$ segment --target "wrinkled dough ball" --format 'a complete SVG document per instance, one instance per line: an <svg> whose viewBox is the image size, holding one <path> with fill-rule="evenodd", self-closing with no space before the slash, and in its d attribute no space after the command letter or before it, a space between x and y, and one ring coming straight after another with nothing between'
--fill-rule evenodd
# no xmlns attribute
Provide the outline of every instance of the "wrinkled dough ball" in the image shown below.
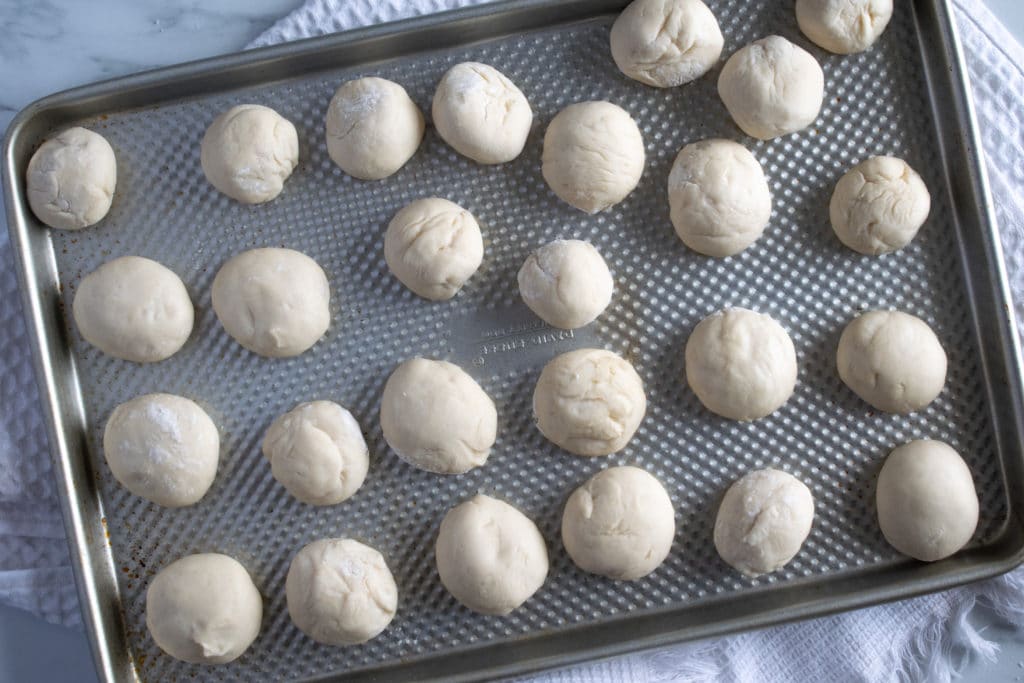
<svg viewBox="0 0 1024 683"><path fill-rule="evenodd" d="M614 284L606 263L599 253L590 243L579 240L556 240L538 249L530 255L518 273L518 284L522 298L529 308L549 325L564 329L571 329L585 326L597 318L610 303Z"/></svg>
<svg viewBox="0 0 1024 683"><path fill-rule="evenodd" d="M149 586L146 596L146 625L153 639L162 650L176 659L199 664L223 664L237 659L257 637L262 621L262 598L245 568L233 558L221 554L209 553L186 556L172 563L158 573Z"/></svg>
<svg viewBox="0 0 1024 683"><path fill-rule="evenodd" d="M875 43L887 27L893 12L893 0L796 0L796 18L801 31L817 45L835 54L851 54L865 51Z"/></svg>
<svg viewBox="0 0 1024 683"><path fill-rule="evenodd" d="M30 159L26 174L26 193L30 207L39 220L50 227L68 230L76 230L96 224L106 216L110 208L116 184L117 167L113 149L104 137L92 131L79 127L73 127L44 142Z"/></svg>
<svg viewBox="0 0 1024 683"><path fill-rule="evenodd" d="M944 442L930 440L915 440L894 449L885 461L878 478L876 497L879 524L886 539L897 551L916 559L928 562L940 560L956 553L970 541L978 524L979 504L970 470L959 454Z"/></svg>
<svg viewBox="0 0 1024 683"><path fill-rule="evenodd" d="M401 364L388 379L383 392L380 415L383 436L388 444L402 459L419 468L439 474L459 474L484 464L496 439L497 427L497 413L494 403L476 381L456 365L443 361L414 358Z"/></svg>
<svg viewBox="0 0 1024 683"><path fill-rule="evenodd" d="M119 358L140 363L157 362L172 356L185 344L193 329L194 308L182 281L174 272L152 260L135 256L125 256L107 262L81 280L72 305L73 317L83 338L106 354Z"/></svg>
<svg viewBox="0 0 1024 683"><path fill-rule="evenodd" d="M318 642L338 646L353 645L365 642L380 634L391 622L397 610L398 590L392 574L383 557L377 550L351 539L332 538L314 541L301 549L290 563L285 586L288 611L292 620L299 629Z"/></svg>
<svg viewBox="0 0 1024 683"><path fill-rule="evenodd" d="M593 101L570 105L558 113L549 124L544 137L542 159L542 175L555 194L561 199L576 208L592 215L622 201L637 186L643 171L645 160L644 144L639 128L626 111L610 102Z"/></svg>
<svg viewBox="0 0 1024 683"><path fill-rule="evenodd" d="M543 537L534 523L516 508L502 501L483 495L478 495L448 511L442 521L435 547L436 564L442 584L463 605L481 614L504 615L519 607L543 585L549 568L548 554Z"/></svg>
<svg viewBox="0 0 1024 683"><path fill-rule="evenodd" d="M423 137L425 125L423 115L402 86L389 80L373 77L366 77L344 83L336 92L330 102L326 118L326 137L328 152L332 160L347 174L365 180L383 179L397 172L415 153Z"/></svg>

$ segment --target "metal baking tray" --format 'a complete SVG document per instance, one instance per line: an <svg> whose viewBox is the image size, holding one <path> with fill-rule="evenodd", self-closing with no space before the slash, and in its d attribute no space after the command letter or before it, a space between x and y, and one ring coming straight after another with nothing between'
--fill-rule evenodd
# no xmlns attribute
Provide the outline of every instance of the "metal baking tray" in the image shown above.
<svg viewBox="0 0 1024 683"><path fill-rule="evenodd" d="M853 57L830 56L799 35L790 2L711 0L726 37L725 57L755 38L777 32L809 48L826 71L826 104L812 129L765 144L740 135L715 94L716 70L694 84L671 90L649 89L618 74L609 55L608 28L625 0L513 0L157 70L56 94L29 106L11 123L4 152L4 192L84 617L100 674L106 680L465 679L501 676L809 617L933 591L1005 572L1024 558L1021 362L962 57L947 1L899 2L891 25L873 51ZM415 158L393 178L378 182L353 181L331 164L323 143L323 115L334 88L356 75L378 75L401 82L426 113L437 79L451 64L468 59L494 64L521 86L536 114L524 155L510 164L484 168L454 154L430 128ZM413 469L386 450L376 418L382 384L396 363L415 354L453 359L473 374L499 405L499 438L487 465L462 476L442 477ZM222 462L212 490L194 507L170 511L131 496L111 478L100 449L103 424L114 405L150 390L180 393L205 404L222 430ZM333 298L332 329L311 351L289 361L258 358L230 340L214 319L208 291L219 264L239 250L268 245L292 246L314 257L329 275ZM201 551L225 551L247 566L266 600L262 632L249 651L233 664L216 667L189 666L159 652L144 627L144 591L152 574L179 556ZM510 500L537 521L553 560L546 585L520 609L506 618L478 616L457 605L438 582L431 553L436 529L446 510L479 490ZM666 564L644 580L621 584L586 574L573 567L558 539L561 505L573 488L606 465L638 463L665 483L677 509L678 534ZM878 466L891 447L917 436L944 439L965 455L979 491L982 517L973 543L954 557L928 566L902 558L885 543L874 520L873 485ZM799 384L788 404L768 418L745 425L723 420L704 411L682 380L682 344L699 319L728 304L769 312L791 332L799 357ZM107 358L84 342L66 314L80 279L105 260L124 254L152 256L182 276L197 307L196 331L181 352L163 363L142 366ZM741 140L763 163L774 194L774 215L764 238L737 257L716 261L688 251L672 233L665 192L668 169L682 144L714 135ZM630 357L645 381L650 410L636 437L622 453L601 460L572 457L545 441L531 422L531 393L543 363L561 351L585 345L600 345ZM317 645L289 623L283 580L291 557L306 541L325 536L356 536L383 550L400 586L400 613L386 632L366 645L340 649ZM938 333L951 359L947 387L933 405L910 417L876 414L841 384L833 367L838 333L858 311L891 306L924 317ZM585 99L610 99L630 111L642 128L648 157L641 184L622 204L591 218L557 200L540 177L543 128L562 106ZM302 400L334 399L351 408L366 432L372 453L368 481L354 498L334 508L298 504L274 481L258 447L269 421ZM782 572L746 580L720 562L710 541L716 502L731 480L766 464L792 471L811 487L818 505L814 528L801 553ZM383 228L401 205L430 194L447 197L473 211L484 229L486 252L482 268L452 302L434 304L411 295L387 272L382 253ZM833 184L855 161L879 152L900 155L921 171L933 195L932 217L908 249L882 258L862 257L842 247L828 228L827 203ZM199 138L216 113L241 101L269 104L298 126L302 161L279 198L264 206L242 206L214 192L199 170ZM30 154L47 135L72 124L96 129L111 140L120 172L112 211L100 226L75 233L44 230L27 208L22 181ZM612 305L596 323L572 334L540 325L517 298L515 272L531 250L556 236L589 238L609 260L617 283Z"/></svg>

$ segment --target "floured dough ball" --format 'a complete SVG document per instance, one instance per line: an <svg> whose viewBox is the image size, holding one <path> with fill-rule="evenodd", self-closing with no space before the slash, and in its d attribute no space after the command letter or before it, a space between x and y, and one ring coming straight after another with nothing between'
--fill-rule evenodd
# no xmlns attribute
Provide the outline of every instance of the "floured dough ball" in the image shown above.
<svg viewBox="0 0 1024 683"><path fill-rule="evenodd" d="M758 161L744 146L732 141L721 139L709 139L686 145L676 158L668 179L668 192L672 222L679 237L690 249L709 256L724 257L737 254L759 238L768 224L772 209L772 199L767 180Z"/></svg>
<svg viewBox="0 0 1024 683"><path fill-rule="evenodd" d="M516 85L498 70L486 64L466 62L454 66L445 73L437 87L432 104L432 118L439 135L458 152L482 164L499 164L513 160L523 151L532 124L533 113L525 96Z"/></svg>
<svg viewBox="0 0 1024 683"><path fill-rule="evenodd" d="M354 177L366 180L382 179L395 173L414 155L423 137L425 125L423 115L402 86L389 80L373 77L366 77L344 83L336 92L330 102L326 118L326 138L329 156L342 170Z"/></svg>
<svg viewBox="0 0 1024 683"><path fill-rule="evenodd" d="M369 465L368 448L358 423L349 411L334 402L321 400L301 404L276 419L267 430L262 447L263 453L270 462L274 477L294 496L301 501L313 505L335 505L351 497L363 484Z"/></svg>
<svg viewBox="0 0 1024 683"><path fill-rule="evenodd" d="M30 159L26 173L26 195L32 211L44 224L57 229L75 230L94 225L104 218L109 211L115 189L117 172L115 155L108 141L98 133L79 127L73 127L44 142Z"/></svg>
<svg viewBox="0 0 1024 683"><path fill-rule="evenodd" d="M314 541L301 549L290 563L285 586L288 611L295 625L314 640L329 645L342 646L363 643L377 636L389 625L396 613L398 602L398 590L392 574L383 557L377 550L351 539L332 538Z"/></svg>
<svg viewBox="0 0 1024 683"><path fill-rule="evenodd" d="M146 593L146 625L153 639L162 650L176 659L199 664L223 664L237 659L258 636L262 618L262 598L245 568L233 558L216 553L190 555L175 561L160 571L152 581Z"/></svg>
<svg viewBox="0 0 1024 683"><path fill-rule="evenodd" d="M865 51L875 43L887 27L893 12L893 0L796 0L796 18L802 32L820 47L837 54L851 54Z"/></svg>
<svg viewBox="0 0 1024 683"><path fill-rule="evenodd" d="M830 220L837 237L849 248L867 255L878 255L901 249L912 241L929 215L931 202L928 190L920 176L903 159L881 156L870 158L856 165L838 181L830 202Z"/></svg>
<svg viewBox="0 0 1024 683"><path fill-rule="evenodd" d="M719 75L718 88L721 99L738 126L750 136L765 140L800 131L810 125L818 116L824 97L824 76L820 66L811 54L782 37L773 35L754 42L732 54Z"/></svg>
<svg viewBox="0 0 1024 683"><path fill-rule="evenodd" d="M548 324L564 329L583 327L597 318L610 303L614 285L612 277L603 258L590 243L579 240L556 240L534 251L528 258L518 273L518 284L522 298L529 308Z"/></svg>
<svg viewBox="0 0 1024 683"><path fill-rule="evenodd" d="M814 499L808 487L790 474L769 468L750 472L735 482L727 491L720 505L714 527L714 545L724 561L745 575L753 577L780 569L797 554L811 529L814 515Z"/></svg>
<svg viewBox="0 0 1024 683"><path fill-rule="evenodd" d="M314 260L298 251L281 248L259 248L240 253L228 260L216 274L212 288L212 305L219 320L229 335L245 348L267 357L288 357L300 354L314 345L328 329L330 321L329 303L330 293L326 274Z"/></svg>
<svg viewBox="0 0 1024 683"><path fill-rule="evenodd" d="M293 124L272 109L259 105L247 104L233 107L216 118L206 131L201 143L201 165L208 181L219 191L237 201L248 204L256 204L270 201L279 195L285 182L298 164L299 150L297 133Z"/></svg>
<svg viewBox="0 0 1024 683"><path fill-rule="evenodd" d="M793 392L798 373L794 346L786 330L769 316L740 308L728 308L710 315L699 323L689 337L685 350L686 380L705 407L717 414L730 419L748 421L765 417L783 405Z"/></svg>
<svg viewBox="0 0 1024 683"><path fill-rule="evenodd" d="M634 120L626 111L614 104L603 101L592 101L570 105L558 113L551 121L544 136L542 160L542 175L557 196L577 209L594 214L622 201L638 184L644 168L645 158L643 138Z"/></svg>
<svg viewBox="0 0 1024 683"><path fill-rule="evenodd" d="M533 408L538 427L544 436L560 447L575 454L587 456L600 456L612 454L624 448L638 428L646 412L646 400L642 380L629 362L610 351L584 348L562 354L549 362L542 371L533 395Z"/></svg>
<svg viewBox="0 0 1024 683"><path fill-rule="evenodd" d="M194 308L183 283L175 273L157 262L139 256L125 256L107 262L85 277L80 283L72 304L73 317L79 330L86 341L110 356L140 363L154 362L166 359L181 349L192 332L194 320Z"/></svg>
<svg viewBox="0 0 1024 683"><path fill-rule="evenodd" d="M544 584L549 566L548 554L544 540L536 525L519 510L505 502L483 495L476 496L450 510L442 520L435 548L436 563L442 584L460 603L479 613L491 615L505 615L520 606Z"/></svg>
<svg viewBox="0 0 1024 683"><path fill-rule="evenodd" d="M386 382L382 397L380 417L383 435L388 444L402 459L419 468L441 474L459 474L484 464L496 439L497 427L497 413L494 403L476 381L456 365L443 361L414 358L399 365Z"/></svg>
<svg viewBox="0 0 1024 683"><path fill-rule="evenodd" d="M386 231L384 247L385 259L391 271L405 286L418 295L435 302L452 298L479 267L483 256L483 240L479 225L471 213L451 201L439 198L428 198L415 201L400 210L390 222Z"/></svg>
<svg viewBox="0 0 1024 683"><path fill-rule="evenodd" d="M978 524L979 504L970 470L959 454L944 442L931 440L915 440L894 449L885 461L878 478L876 497L879 523L886 540L897 550L916 559L928 562L940 560L956 553L970 541Z"/></svg>

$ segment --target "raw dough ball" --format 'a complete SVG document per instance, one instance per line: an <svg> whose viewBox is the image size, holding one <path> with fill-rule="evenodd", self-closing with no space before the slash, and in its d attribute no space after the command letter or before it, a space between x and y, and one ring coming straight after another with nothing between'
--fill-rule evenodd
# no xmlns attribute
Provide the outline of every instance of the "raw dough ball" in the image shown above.
<svg viewBox="0 0 1024 683"><path fill-rule="evenodd" d="M583 570L616 579L635 580L653 572L669 554L675 532L674 509L667 493L658 480L644 470L629 466L607 468L575 490L567 501L562 517L561 530L563 542L573 562Z"/></svg>
<svg viewBox="0 0 1024 683"><path fill-rule="evenodd" d="M350 412L334 402L321 400L301 404L277 418L266 432L262 449L271 464L273 475L291 494L301 501L313 505L334 505L351 497L363 484L369 465L368 449L359 425Z"/></svg>
<svg viewBox="0 0 1024 683"><path fill-rule="evenodd" d="M904 161L898 158L882 156L870 158L856 165L838 181L830 202L830 217L832 226L838 238L851 249L867 255L877 255L901 249L912 241L930 213L930 195L921 177Z"/></svg>
<svg viewBox="0 0 1024 683"><path fill-rule="evenodd" d="M717 257L731 256L740 252L759 238L768 224L772 209L772 196L761 166L753 155L744 146L732 141L721 139L710 139L686 145L676 158L668 179L668 191L672 222L679 237L688 247L700 253Z"/></svg>
<svg viewBox="0 0 1024 683"><path fill-rule="evenodd" d="M104 137L92 131L79 127L73 127L44 142L30 159L26 174L26 195L33 213L45 224L58 229L75 230L90 226L104 219L110 208L116 183L116 160L112 148Z"/></svg>
<svg viewBox="0 0 1024 683"><path fill-rule="evenodd" d="M722 69L718 83L719 94L728 111L740 128L750 136L765 140L800 131L810 125L818 116L824 98L824 76L820 66L811 54L782 37L773 35L754 42L733 54Z"/></svg>
<svg viewBox="0 0 1024 683"><path fill-rule="evenodd" d="M893 12L893 0L796 0L796 18L802 32L820 47L837 54L851 54L865 51L875 43L887 27Z"/></svg>
<svg viewBox="0 0 1024 683"><path fill-rule="evenodd" d="M698 324L688 339L685 350L686 380L705 407L723 417L744 421L765 417L783 405L794 391L797 374L795 349L787 332L769 316L740 308L728 308L710 315Z"/></svg>
<svg viewBox="0 0 1024 683"><path fill-rule="evenodd" d="M521 295L528 307L546 322L558 328L567 329L582 327L596 319L610 303L613 290L613 279L602 256L590 243L579 240L557 240L539 248L530 255L518 273L518 282Z"/></svg>
<svg viewBox="0 0 1024 683"><path fill-rule="evenodd" d="M944 442L931 440L915 440L894 449L885 461L878 478L876 497L879 523L886 540L900 552L922 561L936 561L954 554L970 541L978 522L979 504L970 470L958 453Z"/></svg>
<svg viewBox="0 0 1024 683"><path fill-rule="evenodd" d="M592 215L622 201L637 185L643 172L645 157L643 138L635 122L625 110L609 102L593 101L570 105L558 113L549 124L544 137L541 173L555 194L574 207Z"/></svg>
<svg viewBox="0 0 1024 683"><path fill-rule="evenodd" d="M443 361L414 358L401 364L388 379L383 392L380 417L383 435L388 444L402 459L419 468L441 474L459 474L484 464L496 439L497 413L493 402L476 381L456 365Z"/></svg>
<svg viewBox="0 0 1024 683"><path fill-rule="evenodd" d="M215 313L229 335L245 348L267 357L288 357L300 354L314 345L328 329L330 321L329 303L330 293L326 274L313 259L297 251L281 248L259 248L240 253L228 260L216 274L212 288L212 303Z"/></svg>
<svg viewBox="0 0 1024 683"><path fill-rule="evenodd" d="M390 270L405 286L418 295L434 301L451 299L479 267L483 256L483 241L479 225L471 213L454 203L440 198L428 198L415 201L400 210L390 222L386 231L384 248L385 258Z"/></svg>
<svg viewBox="0 0 1024 683"><path fill-rule="evenodd" d="M486 64L466 62L454 66L445 73L436 90L432 105L432 118L439 135L458 152L482 164L499 164L513 160L522 152L532 124L533 114L526 98L519 88L498 70Z"/></svg>
<svg viewBox="0 0 1024 683"><path fill-rule="evenodd" d="M330 102L326 119L326 135L328 152L331 158L343 171L357 178L368 180L382 179L398 171L415 153L423 137L425 124L423 115L402 86L389 80L373 77L367 77L347 82L338 89Z"/></svg>
<svg viewBox="0 0 1024 683"><path fill-rule="evenodd" d="M141 363L161 361L171 356L184 345L191 333L194 321L194 308L184 285L176 274L156 261L136 256L125 256L107 262L82 279L74 298L72 308L75 323L85 340L110 356Z"/></svg>
<svg viewBox="0 0 1024 683"><path fill-rule="evenodd" d="M216 118L207 130L201 143L201 165L208 181L218 190L229 197L243 203L252 204L267 202L280 194L286 181L298 164L299 150L297 133L293 124L268 107L249 104L233 107Z"/></svg>
<svg viewBox="0 0 1024 683"><path fill-rule="evenodd" d="M612 27L610 40L612 57L620 70L629 77L646 84L662 88L678 86L692 81L707 73L720 57L724 42L717 20L708 7L699 0L634 0L619 16Z"/></svg>
<svg viewBox="0 0 1024 683"><path fill-rule="evenodd" d="M190 555L173 562L158 573L149 586L146 597L146 626L157 645L169 655L183 661L204 664L223 664L237 659L257 637L262 619L262 599L246 569L233 558L220 554L209 553Z"/></svg>
<svg viewBox="0 0 1024 683"><path fill-rule="evenodd" d="M748 473L733 484L726 493L719 508L714 527L714 545L724 561L745 575L753 577L780 569L798 553L811 528L814 514L814 502L810 490L800 481L788 473L769 468Z"/></svg>
<svg viewBox="0 0 1024 683"><path fill-rule="evenodd" d="M505 615L520 606L543 585L549 568L548 554L543 537L534 523L516 508L502 501L483 495L478 495L448 511L442 522L435 547L437 567L442 584L460 603L477 612L490 615Z"/></svg>
<svg viewBox="0 0 1024 683"><path fill-rule="evenodd" d="M286 579L287 607L292 620L298 628L318 642L337 646L352 645L366 642L381 633L391 622L397 610L398 594L396 583L382 555L376 550L354 540L334 538L314 541L301 549L292 560Z"/></svg>
<svg viewBox="0 0 1024 683"><path fill-rule="evenodd" d="M533 408L538 427L544 436L563 449L579 455L592 456L609 455L622 449L634 435L646 412L646 400L642 380L629 362L610 351L584 348L562 354L549 362L542 371L533 395Z"/></svg>

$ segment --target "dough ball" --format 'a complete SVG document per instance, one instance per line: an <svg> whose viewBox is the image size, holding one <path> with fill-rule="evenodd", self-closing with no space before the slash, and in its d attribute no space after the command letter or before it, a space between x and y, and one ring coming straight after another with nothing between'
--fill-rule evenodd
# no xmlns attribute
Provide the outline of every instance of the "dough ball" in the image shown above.
<svg viewBox="0 0 1024 683"><path fill-rule="evenodd" d="M794 391L797 375L797 366L794 346L786 330L769 316L740 308L728 308L708 316L698 324L688 339L685 350L686 380L705 407L717 414L730 419L748 421L765 417L783 405Z"/></svg>
<svg viewBox="0 0 1024 683"><path fill-rule="evenodd" d="M330 293L326 274L313 259L297 251L281 248L259 248L240 253L228 260L216 274L212 288L212 305L219 320L229 335L245 348L267 357L287 357L299 355L314 345L328 329L330 321L329 303Z"/></svg>
<svg viewBox="0 0 1024 683"><path fill-rule="evenodd" d="M442 139L458 152L482 164L499 164L513 160L523 151L532 123L533 115L526 97L514 83L498 70L486 64L466 62L454 66L445 73L437 87L432 104L433 123Z"/></svg>
<svg viewBox="0 0 1024 683"><path fill-rule="evenodd" d="M201 143L201 165L208 181L218 190L229 197L245 204L256 204L270 201L279 195L285 182L298 164L299 150L297 133L293 124L268 107L248 104L233 107L216 118L207 130Z"/></svg>
<svg viewBox="0 0 1024 683"><path fill-rule="evenodd" d="M82 336L91 344L110 356L140 363L155 362L173 356L185 343L193 330L194 308L184 285L176 274L157 262L139 256L125 256L107 262L81 280L72 305L73 317Z"/></svg>
<svg viewBox="0 0 1024 683"><path fill-rule="evenodd" d="M151 582L146 595L146 625L153 639L162 650L176 659L198 664L223 664L237 659L257 637L262 621L262 598L245 568L233 558L216 553L190 555L175 561L160 571Z"/></svg>
<svg viewBox="0 0 1024 683"><path fill-rule="evenodd" d="M110 208L116 184L116 159L112 148L105 138L99 134L80 127L73 127L44 142L29 160L26 176L26 193L30 207L39 220L50 227L69 230L77 230L96 224L105 217Z"/></svg>
<svg viewBox="0 0 1024 683"><path fill-rule="evenodd" d="M813 123L820 111L824 95L824 76L820 66L811 54L782 37L773 35L754 42L732 54L719 75L718 88L721 99L738 126L750 136L765 140L800 131Z"/></svg>
<svg viewBox="0 0 1024 683"><path fill-rule="evenodd" d="M768 224L772 209L772 199L767 180L758 161L744 146L732 141L721 139L710 139L686 145L676 158L668 179L668 192L672 222L679 237L688 247L700 253L716 257L725 257L739 253L759 238Z"/></svg>
<svg viewBox="0 0 1024 683"><path fill-rule="evenodd" d="M646 84L661 88L679 86L692 81L707 73L720 57L724 42L717 20L709 8L699 0L634 0L619 16L612 27L610 40L612 56L617 66L626 76Z"/></svg>
<svg viewBox="0 0 1024 683"><path fill-rule="evenodd" d="M331 99L326 117L326 136L328 152L332 160L349 175L366 180L382 179L395 173L414 155L423 137L425 124L423 115L402 86L383 78L367 77L350 81L342 85Z"/></svg>
<svg viewBox="0 0 1024 683"><path fill-rule="evenodd" d="M931 202L928 190L920 176L904 160L882 156L870 158L856 165L838 181L830 202L830 217L832 226L838 238L849 248L867 255L878 255L901 249L912 241L929 215Z"/></svg>
<svg viewBox="0 0 1024 683"><path fill-rule="evenodd" d="M610 351L584 348L565 353L556 357L545 366L536 385L533 397L533 408L538 427L544 436L560 447L575 454L587 456L600 456L612 454L624 448L638 428L646 412L646 400L642 380L629 362Z"/></svg>
<svg viewBox="0 0 1024 683"><path fill-rule="evenodd" d="M383 392L380 416L383 435L388 444L402 459L419 468L441 474L459 474L484 464L496 439L497 413L493 402L476 381L456 365L443 361L414 358L400 364L387 381Z"/></svg>
<svg viewBox="0 0 1024 683"><path fill-rule="evenodd" d="M636 580L652 572L662 563L669 553L675 533L674 508L667 492L657 479L642 469L630 466L610 467L597 474L571 494L563 512L561 528L563 542L573 562L583 570L616 579Z"/></svg>
<svg viewBox="0 0 1024 683"><path fill-rule="evenodd" d="M579 240L557 240L539 248L530 255L518 273L518 284L522 298L529 308L548 324L564 329L583 327L597 318L610 303L613 290L613 279L602 256L590 243Z"/></svg>
<svg viewBox="0 0 1024 683"><path fill-rule="evenodd" d="M643 172L645 157L643 138L635 122L625 110L609 102L593 101L570 105L558 113L551 121L544 136L542 160L542 174L554 193L565 202L587 213L594 214L622 201L637 185Z"/></svg>
<svg viewBox="0 0 1024 683"><path fill-rule="evenodd" d="M769 468L750 472L735 482L726 493L719 508L714 527L714 545L724 561L745 575L752 577L776 571L788 563L799 551L811 529L814 515L814 502L810 490L800 481L788 473Z"/></svg>
<svg viewBox="0 0 1024 683"><path fill-rule="evenodd" d="M441 524L435 548L437 566L442 584L460 603L479 613L491 615L505 615L520 606L544 584L549 566L548 554L543 537L534 523L516 508L502 501L483 495L478 495L448 511Z"/></svg>
<svg viewBox="0 0 1024 683"><path fill-rule="evenodd" d="M392 574L383 557L377 550L351 539L332 538L314 541L301 549L292 560L286 579L287 607L292 620L299 629L318 642L338 646L359 644L374 638L386 628L397 612L398 590Z"/></svg>
<svg viewBox="0 0 1024 683"><path fill-rule="evenodd" d="M928 562L940 560L956 553L970 541L976 528L979 514L979 504L970 470L958 453L944 442L931 440L915 440L894 449L885 461L878 478L876 497L879 523L886 540L897 550L916 559Z"/></svg>
<svg viewBox="0 0 1024 683"><path fill-rule="evenodd" d="M451 299L478 269L483 257L483 240L479 225L471 213L454 203L442 198L428 198L415 201L400 210L390 222L386 231L384 249L386 262L394 275L415 294L430 300L437 301Z"/></svg>
<svg viewBox="0 0 1024 683"><path fill-rule="evenodd" d="M263 453L270 462L274 477L294 496L301 501L312 505L335 505L351 497L363 484L369 465L368 448L358 423L349 411L334 402L321 400L303 403L276 419L267 431L262 446Z"/></svg>
<svg viewBox="0 0 1024 683"><path fill-rule="evenodd" d="M796 0L796 18L802 32L820 47L837 54L851 54L865 51L875 43L887 27L893 12L893 0Z"/></svg>

